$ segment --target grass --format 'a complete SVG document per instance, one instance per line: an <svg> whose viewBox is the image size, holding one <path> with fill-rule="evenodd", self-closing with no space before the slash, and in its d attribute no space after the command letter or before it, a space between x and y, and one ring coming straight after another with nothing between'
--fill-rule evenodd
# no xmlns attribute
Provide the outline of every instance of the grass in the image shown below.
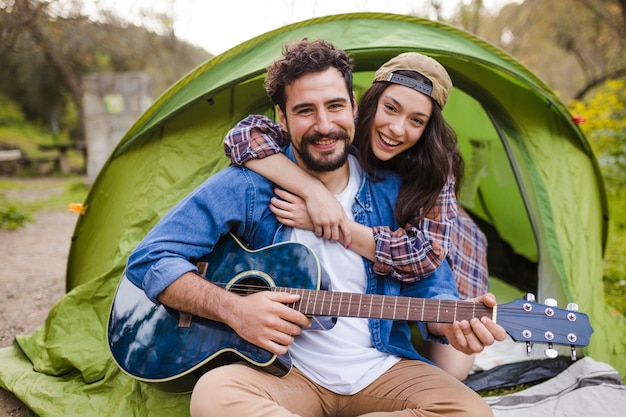
<svg viewBox="0 0 626 417"><path fill-rule="evenodd" d="M481 391L478 392L480 396L485 397L500 396L504 396L513 393L522 391L544 381L538 381L533 383L526 383L504 388L498 388Z"/></svg>
<svg viewBox="0 0 626 417"><path fill-rule="evenodd" d="M39 210L61 210L66 208L70 202L84 202L88 192L88 187L81 178L72 177L56 178L52 186L49 181L37 181L0 179L0 229L16 229L31 221L34 214ZM24 198L19 196L29 196Z"/></svg>
<svg viewBox="0 0 626 417"><path fill-rule="evenodd" d="M620 187L608 187L609 213L610 217L609 224L609 235L604 260L604 268L603 279L606 301L613 307L622 314L626 316L626 191Z"/></svg>
<svg viewBox="0 0 626 417"><path fill-rule="evenodd" d="M32 221L31 215L20 207L16 205L9 205L3 206L3 204L0 208L0 228L15 230L22 226L25 223Z"/></svg>
<svg viewBox="0 0 626 417"><path fill-rule="evenodd" d="M39 145L49 145L68 142L69 140L63 136L51 134L50 132L35 125L27 123L0 123L0 143L10 144L14 147L16 147L26 154L32 157L38 157L49 153L49 151L44 151L40 149Z"/></svg>

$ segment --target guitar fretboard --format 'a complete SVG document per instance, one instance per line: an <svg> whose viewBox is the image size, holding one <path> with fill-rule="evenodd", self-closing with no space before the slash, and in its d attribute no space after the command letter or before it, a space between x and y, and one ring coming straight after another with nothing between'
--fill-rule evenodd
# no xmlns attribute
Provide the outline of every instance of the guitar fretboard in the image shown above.
<svg viewBox="0 0 626 417"><path fill-rule="evenodd" d="M465 301L436 300L431 299L364 294L275 287L273 291L299 294L302 298L297 302L289 306L308 316L325 316L371 318L395 320L433 322L450 323L463 320L470 320L475 317L487 316L495 320L495 309L487 307L481 303Z"/></svg>

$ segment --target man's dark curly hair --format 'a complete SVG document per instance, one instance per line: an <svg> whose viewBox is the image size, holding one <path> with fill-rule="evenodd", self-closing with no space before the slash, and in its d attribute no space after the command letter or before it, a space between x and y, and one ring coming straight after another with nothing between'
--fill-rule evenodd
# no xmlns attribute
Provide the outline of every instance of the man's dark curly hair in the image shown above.
<svg viewBox="0 0 626 417"><path fill-rule="evenodd" d="M265 89L272 102L285 112L286 99L285 94L285 87L290 85L303 75L325 71L332 66L342 73L352 102L353 98L352 92L353 88L352 61L345 51L336 48L329 42L322 40L309 40L305 38L298 42L287 44L283 47L283 56L267 68L267 75L265 81Z"/></svg>

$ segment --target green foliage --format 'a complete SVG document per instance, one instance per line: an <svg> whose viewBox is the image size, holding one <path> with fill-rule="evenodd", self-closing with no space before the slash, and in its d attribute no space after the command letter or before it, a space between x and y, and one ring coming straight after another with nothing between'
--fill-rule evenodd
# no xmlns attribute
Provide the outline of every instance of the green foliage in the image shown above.
<svg viewBox="0 0 626 417"><path fill-rule="evenodd" d="M9 229L14 230L24 225L24 223L31 221L31 215L21 207L11 204L13 205L0 205L0 229Z"/></svg>
<svg viewBox="0 0 626 417"><path fill-rule="evenodd" d="M626 80L609 80L585 101L573 101L571 105L572 113L583 117L586 121L581 127L588 139L598 159L607 183L607 187L616 187L620 188L626 184Z"/></svg>
<svg viewBox="0 0 626 417"><path fill-rule="evenodd" d="M7 97L4 94L0 93L0 125L21 125L25 122L25 117L23 113L20 109L18 104Z"/></svg>
<svg viewBox="0 0 626 417"><path fill-rule="evenodd" d="M65 127L65 129L62 129L61 135L68 138L72 136L74 128L75 130L79 123L79 117L78 110L76 105L71 99L69 93L63 91L63 95L66 97L64 101L65 103L64 111L60 112L59 121L60 126Z"/></svg>
<svg viewBox="0 0 626 417"><path fill-rule="evenodd" d="M39 149L39 145L44 145L53 144L61 142L63 138L53 134L37 126L30 124L18 125L4 126L0 125L0 143L7 144L20 149L25 154L32 157L37 157L45 155L47 153Z"/></svg>
<svg viewBox="0 0 626 417"><path fill-rule="evenodd" d="M11 100L0 97L0 147L8 149L19 149L25 157L40 161L45 160L52 161L57 155L59 151L51 150L43 150L40 146L71 142L66 133L54 134L34 123L29 123L17 104ZM40 175L42 169L49 171L53 170L54 162L37 162L27 166L20 166L17 174L21 176ZM84 164L84 155L77 150L69 150L68 157L72 168L77 171L81 171ZM64 113L66 117L76 122L77 118L76 108L68 101L68 110Z"/></svg>
<svg viewBox="0 0 626 417"><path fill-rule="evenodd" d="M47 181L16 179L0 179L0 229L17 229L32 221L32 217L40 210L66 210L69 203L79 203L85 201L90 187L80 178L72 177L54 179L53 182Z"/></svg>
<svg viewBox="0 0 626 417"><path fill-rule="evenodd" d="M533 383L528 383L516 385L511 387L499 388L491 389L478 392L480 396L485 397L498 396L502 396L510 394L524 390L538 384L540 382L535 382Z"/></svg>
<svg viewBox="0 0 626 417"><path fill-rule="evenodd" d="M77 203L85 201L89 190L89 186L85 182L80 179L74 178L68 178L63 187L63 192L49 197L42 202L38 202L36 206L39 207L44 206L48 209L67 209L68 204L73 203Z"/></svg>
<svg viewBox="0 0 626 417"><path fill-rule="evenodd" d="M610 223L609 228L609 239L604 261L604 271L603 278L605 289L606 299L618 311L626 316L626 203L626 191L613 187L608 190Z"/></svg>
<svg viewBox="0 0 626 417"><path fill-rule="evenodd" d="M585 123L580 126L587 137L598 160L605 182L609 207L609 232L607 246L605 254L603 279L607 301L621 313L626 315L626 192L623 188L626 184L626 80L610 80L583 101L573 101L569 107L572 113L585 119Z"/></svg>
<svg viewBox="0 0 626 417"><path fill-rule="evenodd" d="M94 54L94 60L97 68L102 72L109 72L113 71L112 59L111 55L105 52L100 50L96 50Z"/></svg>

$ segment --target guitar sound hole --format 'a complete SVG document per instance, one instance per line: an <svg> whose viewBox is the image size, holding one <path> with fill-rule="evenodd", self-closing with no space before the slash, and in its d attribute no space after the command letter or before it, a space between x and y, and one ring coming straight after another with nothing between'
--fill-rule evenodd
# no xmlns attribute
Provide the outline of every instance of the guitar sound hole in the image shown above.
<svg viewBox="0 0 626 417"><path fill-rule="evenodd" d="M269 285L265 279L258 277L247 277L240 280L233 284L230 290L235 293L239 295L244 296L267 290L269 289Z"/></svg>

